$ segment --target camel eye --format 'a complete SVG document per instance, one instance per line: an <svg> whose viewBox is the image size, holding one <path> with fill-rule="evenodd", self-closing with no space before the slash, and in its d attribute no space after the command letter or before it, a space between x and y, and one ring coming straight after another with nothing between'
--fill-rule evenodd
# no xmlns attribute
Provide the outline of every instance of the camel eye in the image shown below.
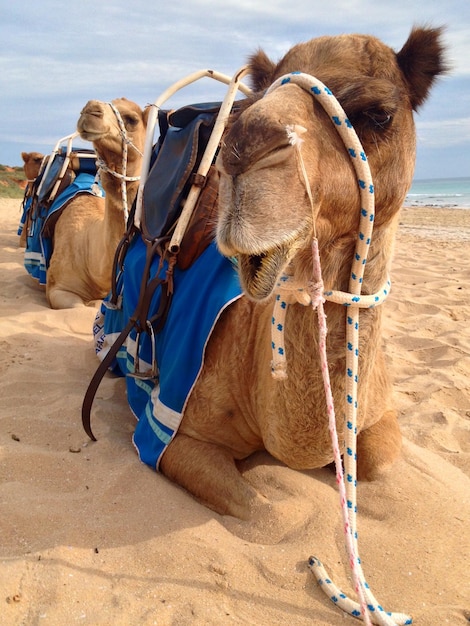
<svg viewBox="0 0 470 626"><path fill-rule="evenodd" d="M129 129L132 129L136 127L138 123L138 119L135 117L127 115L123 116L124 125Z"/></svg>
<svg viewBox="0 0 470 626"><path fill-rule="evenodd" d="M364 113L373 123L376 127L384 129L389 125L392 120L392 115L382 110L371 110Z"/></svg>

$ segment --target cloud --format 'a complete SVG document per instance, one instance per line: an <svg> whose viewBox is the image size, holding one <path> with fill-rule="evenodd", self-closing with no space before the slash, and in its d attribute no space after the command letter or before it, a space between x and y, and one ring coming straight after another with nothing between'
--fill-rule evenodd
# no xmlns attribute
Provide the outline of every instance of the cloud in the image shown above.
<svg viewBox="0 0 470 626"><path fill-rule="evenodd" d="M462 118L450 119L437 121L421 122L417 122L417 134L418 140L424 147L431 148L440 148L445 145L448 146L454 146L470 144L470 117L464 117Z"/></svg>

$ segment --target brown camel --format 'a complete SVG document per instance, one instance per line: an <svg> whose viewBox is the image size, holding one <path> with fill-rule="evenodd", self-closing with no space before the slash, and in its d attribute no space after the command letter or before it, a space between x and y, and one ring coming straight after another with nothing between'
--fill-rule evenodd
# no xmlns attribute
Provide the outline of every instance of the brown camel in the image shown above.
<svg viewBox="0 0 470 626"><path fill-rule="evenodd" d="M18 233L20 237L19 242L19 247L26 247L27 230L26 217L25 211L28 205L28 200L30 199L33 188L32 184L38 176L44 157L45 156L41 153L33 151L34 152L22 152L21 156L23 160L23 168L27 179L23 201L23 215Z"/></svg>
<svg viewBox="0 0 470 626"><path fill-rule="evenodd" d="M105 191L105 198L86 194L76 196L64 209L57 222L54 233L54 248L47 274L46 296L51 307L57 309L93 304L104 297L110 290L113 256L125 229L125 217L121 182L124 175L132 180L125 182L127 201L129 209L137 192L138 183L136 179L140 174L146 127L147 115L137 104L124 98L112 100L112 105L94 100L88 102L83 109L76 127L82 138L92 142L99 159L102 185ZM123 149L128 151L126 162L123 166ZM116 110L122 121L121 125Z"/></svg>
<svg viewBox="0 0 470 626"><path fill-rule="evenodd" d="M260 50L250 60L252 84L257 95L231 125L223 141L217 165L220 172L217 242L222 254L237 258L241 284L246 295L225 310L208 341L203 369L187 403L180 428L161 459L160 470L218 513L247 518L267 500L241 475L236 462L263 448L291 468L307 469L325 466L333 460L318 352L317 311L298 302L288 307L285 330L288 378L282 381L271 377L271 322L276 282L284 270L293 275L298 284L306 286L312 277L311 242L316 225L325 289L347 291L358 232L360 205L357 177L347 151L324 109L306 90L290 82L261 97L263 93L279 76L298 71L317 77L335 94L358 133L368 158L375 186L375 224L361 293L375 294L389 274L400 208L413 178L415 154L415 133L413 113L424 102L436 77L445 71L441 29L415 28L398 54L374 37L359 35L322 37L295 46L276 64ZM358 478L374 479L398 457L401 447L401 434L392 401L381 336L382 306L360 312L359 381L357 428ZM326 301L329 370L337 418L345 414L345 341L346 307ZM296 154L285 129L296 125L305 129L301 150L313 198L313 213ZM340 441L345 428L339 418Z"/></svg>
<svg viewBox="0 0 470 626"><path fill-rule="evenodd" d="M22 152L21 155L24 163L23 168L28 182L34 181L39 173L39 172L44 156L42 153L36 152Z"/></svg>

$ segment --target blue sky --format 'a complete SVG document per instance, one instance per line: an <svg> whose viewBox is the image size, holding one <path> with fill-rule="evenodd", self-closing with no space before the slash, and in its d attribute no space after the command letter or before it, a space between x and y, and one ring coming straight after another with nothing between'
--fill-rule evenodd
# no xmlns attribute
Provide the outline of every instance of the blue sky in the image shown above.
<svg viewBox="0 0 470 626"><path fill-rule="evenodd" d="M415 179L470 176L470 2L450 0L341 0L328 2L313 0L183 0L162 3L145 0L81 0L71 3L60 1L0 0L0 164L21 165L21 151L50 152L58 139L73 132L81 109L89 99L109 100L124 96L143 106L154 101L170 84L196 70L210 68L231 75L245 63L247 56L261 46L272 59L277 60L294 44L321 35L357 32L375 35L396 50L401 48L414 24L447 27L446 40L453 73L440 81L417 116L418 152ZM208 78L188 88L169 101L169 106L223 98L222 88Z"/></svg>

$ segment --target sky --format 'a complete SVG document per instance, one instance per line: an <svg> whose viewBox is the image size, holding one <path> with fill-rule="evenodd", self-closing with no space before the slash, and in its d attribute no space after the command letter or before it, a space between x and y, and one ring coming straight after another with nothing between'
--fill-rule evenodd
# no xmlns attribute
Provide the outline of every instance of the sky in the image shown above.
<svg viewBox="0 0 470 626"><path fill-rule="evenodd" d="M74 132L81 108L91 99L108 101L123 96L144 106L155 101L166 88L176 81L197 70L209 68L232 76L245 63L249 55L261 47L276 62L292 45L323 35L358 33L375 35L396 51L401 49L414 25L444 26L451 72L439 81L416 116L418 146L415 179L448 178L470 176L470 3L466 0L350 0L168 0L79 0L70 3L54 0L0 0L0 163L4 165L22 165L21 152L37 151L49 154L59 139ZM205 78L177 93L168 103L169 108L203 101L222 100L224 88L211 79Z"/></svg>

